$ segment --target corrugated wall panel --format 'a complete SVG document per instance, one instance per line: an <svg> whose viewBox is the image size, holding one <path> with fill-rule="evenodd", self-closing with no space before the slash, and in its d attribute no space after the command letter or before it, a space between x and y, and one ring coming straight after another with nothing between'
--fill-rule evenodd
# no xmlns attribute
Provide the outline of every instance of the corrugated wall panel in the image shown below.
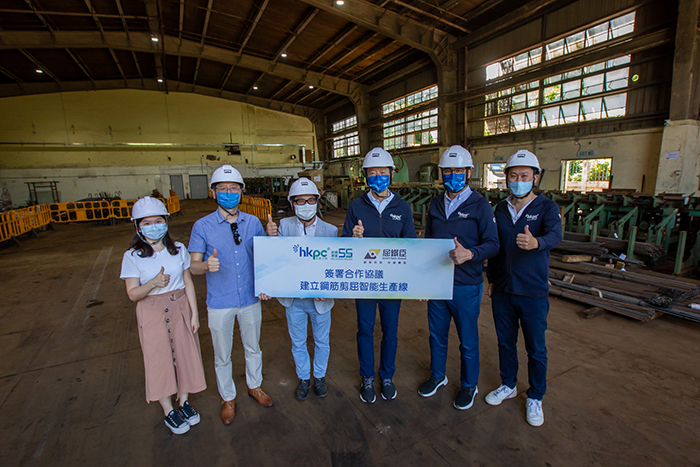
<svg viewBox="0 0 700 467"><path fill-rule="evenodd" d="M437 84L437 69L432 67L386 88L380 90L372 96L373 103L379 105L399 98L405 95L424 88Z"/></svg>
<svg viewBox="0 0 700 467"><path fill-rule="evenodd" d="M353 103L347 102L349 103L327 114L327 121L329 125L331 125L336 122L340 121L355 115L355 109Z"/></svg>
<svg viewBox="0 0 700 467"><path fill-rule="evenodd" d="M581 0L553 12L546 17L545 30L545 40L563 34L567 33L572 30L582 27L634 5L635 0Z"/></svg>
<svg viewBox="0 0 700 467"><path fill-rule="evenodd" d="M489 63L504 57L526 49L531 45L541 42L542 19L537 19L509 32L499 36L490 41L472 48L468 49L468 58L469 70L484 64Z"/></svg>

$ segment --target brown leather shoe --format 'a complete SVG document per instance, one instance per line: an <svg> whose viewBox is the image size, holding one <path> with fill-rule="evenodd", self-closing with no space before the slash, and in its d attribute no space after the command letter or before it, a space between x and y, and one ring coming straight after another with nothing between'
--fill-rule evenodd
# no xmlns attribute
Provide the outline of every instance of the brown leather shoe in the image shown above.
<svg viewBox="0 0 700 467"><path fill-rule="evenodd" d="M230 401L222 401L222 405L221 416L222 422L226 425L230 425L234 421L235 415L235 399Z"/></svg>
<svg viewBox="0 0 700 467"><path fill-rule="evenodd" d="M252 397L261 405L265 407L272 407L273 403L272 399L260 388L262 387L256 387L258 388L249 389L248 394Z"/></svg>

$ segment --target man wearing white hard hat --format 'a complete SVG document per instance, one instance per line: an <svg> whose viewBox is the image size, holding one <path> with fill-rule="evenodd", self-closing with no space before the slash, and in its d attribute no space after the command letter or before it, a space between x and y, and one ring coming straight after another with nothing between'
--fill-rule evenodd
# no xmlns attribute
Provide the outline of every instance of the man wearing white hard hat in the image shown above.
<svg viewBox="0 0 700 467"><path fill-rule="evenodd" d="M488 394L485 399L489 405L500 405L503 401L517 396L516 384L518 371L517 342L519 326L522 330L528 357L528 372L529 386L526 404L526 421L533 426L541 426L544 422L542 399L546 390L547 352L545 341L549 304L548 299L549 251L558 246L562 239L561 218L557 204L543 195L533 193L541 169L537 158L531 151L519 150L509 158L505 167L506 179L511 195L497 205L495 211L500 243L499 253L488 264L489 294L492 299L493 316L498 339L501 386Z"/></svg>
<svg viewBox="0 0 700 467"><path fill-rule="evenodd" d="M334 304L333 299L291 298L278 298L279 302L285 307L289 333L292 343L292 351L299 383L295 392L296 399L301 401L306 399L310 388L311 366L310 358L307 348L307 322L311 321L314 343L313 375L314 379L314 392L319 397L324 397L329 393L325 379L330 350L330 344L331 310ZM268 215L267 232L269 236L338 237L338 228L317 218L317 208L320 195L316 185L307 178L299 178L290 187L288 198L296 216L281 219L279 227L272 221L272 216Z"/></svg>
<svg viewBox="0 0 700 467"><path fill-rule="evenodd" d="M384 149L374 148L366 154L363 164L363 170L370 189L350 204L345 220L342 233L342 237L369 237L416 238L412 211L410 206L389 189L395 167L392 156ZM376 399L374 388L375 367L373 331L378 307L383 335L381 343L379 374L381 381L381 395L384 400L393 400L398 394L393 380L397 347L398 320L401 300L389 299L356 299L358 326L357 341L362 383L360 398L364 403L374 403Z"/></svg>
<svg viewBox="0 0 700 467"><path fill-rule="evenodd" d="M433 198L429 207L425 234L425 238L453 239L455 248L448 253L455 265L453 291L453 298L449 300L429 300L428 305L429 340L431 355L431 375L419 388L419 394L425 398L435 394L438 388L447 384L446 365L450 324L453 319L460 342L460 391L452 404L456 409L465 410L471 408L478 392L479 362L479 340L478 325L483 287L483 262L498 253L499 243L494 214L489 202L482 196L470 188L468 183L473 167L472 155L463 146L456 145L447 149L441 156L439 166L446 192Z"/></svg>
<svg viewBox="0 0 700 467"><path fill-rule="evenodd" d="M215 169L211 179L211 188L218 207L216 211L196 221L193 227L188 248L192 259L191 271L195 274L206 274L208 320L214 350L217 384L223 403L221 414L222 422L227 425L234 421L236 389L232 376L231 351L232 353L234 323L237 318L245 355L248 394L264 407L272 407L273 401L262 389L262 354L259 344L262 317L260 301L254 293L253 236L264 236L264 231L258 217L239 211L238 207L245 185L240 172L228 164Z"/></svg>

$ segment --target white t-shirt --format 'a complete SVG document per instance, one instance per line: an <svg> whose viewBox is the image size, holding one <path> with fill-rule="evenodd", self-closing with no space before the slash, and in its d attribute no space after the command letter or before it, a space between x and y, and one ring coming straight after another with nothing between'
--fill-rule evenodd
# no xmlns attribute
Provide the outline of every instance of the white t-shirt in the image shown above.
<svg viewBox="0 0 700 467"><path fill-rule="evenodd" d="M133 278L139 278L140 286L154 278L160 271L161 267L165 268L164 273L170 275L170 280L168 286L163 288L154 288L148 295L161 294L171 292L185 288L183 277L183 271L190 267L190 255L185 246L179 242L175 242L175 246L179 247L179 253L175 255L171 255L165 248L160 252L156 252L150 257L140 257L134 249L130 249L124 253L123 257L120 279Z"/></svg>

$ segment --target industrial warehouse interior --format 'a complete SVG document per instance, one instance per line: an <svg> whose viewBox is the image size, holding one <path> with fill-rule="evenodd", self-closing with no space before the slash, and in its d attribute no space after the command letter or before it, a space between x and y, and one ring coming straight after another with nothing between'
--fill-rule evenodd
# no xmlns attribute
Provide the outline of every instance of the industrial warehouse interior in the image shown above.
<svg viewBox="0 0 700 467"><path fill-rule="evenodd" d="M0 361L1 465L70 465L592 466L700 466L700 0L5 0L0 3ZM293 299L258 299L261 289L234 304L215 306L216 294L262 281L263 267L227 265L226 251L201 233L205 219L220 219L229 253L274 236L314 236L321 243L321 226L337 233L346 248L380 236L418 248L439 240L450 245L439 258L455 282L450 298L410 294L417 282L437 291L437 274L382 284L376 262L360 282L304 283L308 261L288 265L282 256L272 268L294 268L278 285L305 293ZM153 383L143 318L159 295L136 294L152 281L123 273L132 238L158 257L168 238L183 244L183 307L199 314L199 324L187 337L200 349L206 389L192 390L187 403L150 396ZM243 310L260 302L257 343L238 314L230 359L237 396L224 396L220 344L212 309ZM484 204L478 234L473 213L445 214L455 192ZM436 303L448 303L446 363L440 374ZM453 236L486 235L489 228L499 244L487 258ZM523 310L510 341L500 320L504 295ZM309 333L295 337L291 319L297 302L311 305ZM326 369L318 370L320 323L325 305L330 347ZM274 405L255 393L251 347L262 351L262 388ZM395 374L385 363L390 331L388 303L395 303ZM169 336L166 370L185 380L181 354ZM380 306L366 345L361 317L373 296ZM167 222L167 237L145 237L147 222L151 215ZM301 370L295 345L302 339L314 360L310 370ZM556 221L545 223L533 205L518 207L521 199L537 199ZM545 292L516 292L514 281L535 281ZM368 352L376 357L377 381L362 368ZM460 315L469 307L474 335L467 340ZM238 280L221 285L218 260ZM544 309L544 324L534 331L529 313ZM410 226L399 235L385 233L391 220ZM557 237L554 244L527 226L538 224ZM363 275L326 268L326 279ZM314 212L314 234L306 231L304 208ZM469 306L459 287L479 289ZM513 182L518 168L530 170L530 180ZM145 196L157 210L136 214ZM503 363L511 341L515 370ZM457 152L465 157L460 165L444 165ZM389 196L378 181L387 167ZM494 402L497 389L514 392ZM535 401L544 419L531 418ZM385 213L401 205L407 216ZM546 376L537 365L543 348ZM462 172L467 184L452 188ZM531 183L521 198L518 183ZM501 291L494 273L508 284ZM454 256L469 251L467 263ZM475 361L464 356L476 346ZM511 244L502 236L513 228Z"/></svg>

